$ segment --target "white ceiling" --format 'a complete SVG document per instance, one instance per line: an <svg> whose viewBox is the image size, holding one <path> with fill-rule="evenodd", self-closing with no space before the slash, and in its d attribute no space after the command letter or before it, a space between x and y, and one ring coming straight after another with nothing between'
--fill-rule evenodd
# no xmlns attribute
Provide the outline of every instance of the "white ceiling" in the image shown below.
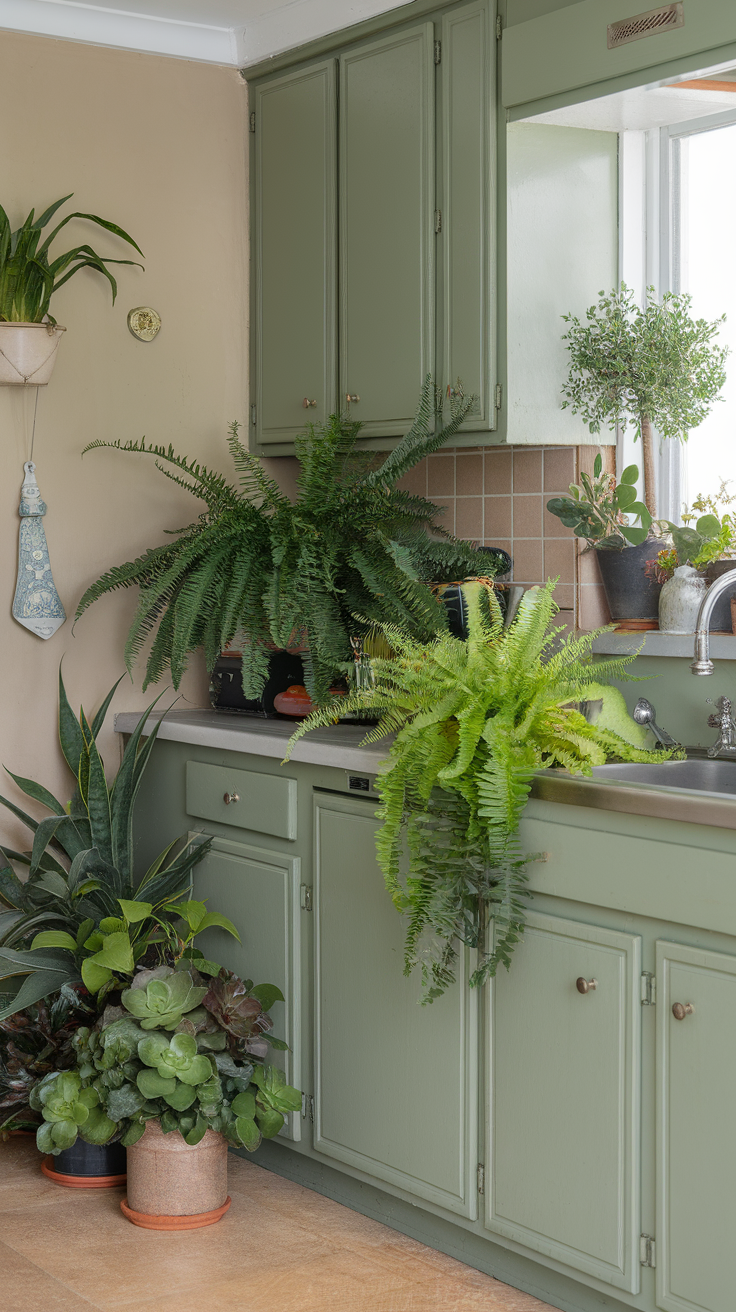
<svg viewBox="0 0 736 1312"><path fill-rule="evenodd" d="M397 8L407 0L129 0L130 8L109 0L84 3L79 0L0 0L0 29L28 33L238 67L243 67L383 12Z"/></svg>

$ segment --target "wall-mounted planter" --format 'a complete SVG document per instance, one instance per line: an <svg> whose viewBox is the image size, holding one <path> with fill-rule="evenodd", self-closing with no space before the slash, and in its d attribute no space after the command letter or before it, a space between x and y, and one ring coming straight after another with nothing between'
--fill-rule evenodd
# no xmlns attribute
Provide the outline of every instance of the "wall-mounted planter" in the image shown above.
<svg viewBox="0 0 736 1312"><path fill-rule="evenodd" d="M61 336L66 330L63 326L43 323L0 322L0 385L44 385L48 383L52 373Z"/></svg>
<svg viewBox="0 0 736 1312"><path fill-rule="evenodd" d="M162 1230L178 1230L204 1227L219 1221L230 1205L227 1189L227 1140L209 1129L197 1146L189 1146L177 1130L165 1135L157 1121L147 1121L144 1137L128 1149L128 1197L120 1203L126 1219L143 1228Z"/></svg>

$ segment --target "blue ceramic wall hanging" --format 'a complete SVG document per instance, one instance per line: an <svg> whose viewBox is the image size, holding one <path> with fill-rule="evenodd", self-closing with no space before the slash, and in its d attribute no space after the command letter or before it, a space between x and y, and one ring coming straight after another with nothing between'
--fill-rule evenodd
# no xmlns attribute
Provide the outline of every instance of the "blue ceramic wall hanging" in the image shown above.
<svg viewBox="0 0 736 1312"><path fill-rule="evenodd" d="M65 621L66 613L54 583L43 521L47 508L41 497L35 474L35 464L30 461L25 463L19 511L21 517L17 582L12 609L13 617L22 625L44 640L50 638Z"/></svg>

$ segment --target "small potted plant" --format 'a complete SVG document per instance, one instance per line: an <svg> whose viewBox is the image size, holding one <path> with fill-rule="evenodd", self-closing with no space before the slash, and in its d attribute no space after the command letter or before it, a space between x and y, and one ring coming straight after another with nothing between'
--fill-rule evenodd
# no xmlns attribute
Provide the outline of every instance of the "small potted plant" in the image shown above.
<svg viewBox="0 0 736 1312"><path fill-rule="evenodd" d="M673 578L675 570L691 565L708 584L724 573L736 569L736 514L727 508L736 502L736 495L728 492L728 480L722 480L716 495L699 494L694 500L691 507L685 507L682 514L683 525L677 525L666 520L659 527L668 530L673 545L662 549L653 563L648 567L658 580L666 585ZM731 603L736 593L736 580L733 593L724 595L716 604L711 620L712 631L733 632Z"/></svg>
<svg viewBox="0 0 736 1312"><path fill-rule="evenodd" d="M50 1073L32 1089L31 1104L43 1118L36 1137L40 1150L51 1155L74 1146L78 1136L92 1143L106 1143L116 1138L128 1153L128 1195L121 1205L125 1217L143 1228L170 1230L199 1228L217 1222L231 1204L227 1192L227 1144L253 1151L282 1128L286 1113L301 1108L301 1093L287 1084L280 1069L264 1061L269 1045L286 1046L269 1035L272 1024L266 1008L284 997L276 987L244 981L222 967L213 979L202 979L210 964L203 960L178 970L166 966L138 971L116 1006L108 1007L93 1029L79 1028L72 1041L76 1055L75 1069Z"/></svg>
<svg viewBox="0 0 736 1312"><path fill-rule="evenodd" d="M595 549L611 615L614 622L635 621L656 627L660 583L646 571L639 556L628 548L649 545L648 534L653 520L645 504L637 500L636 485L639 473L635 464L624 469L619 483L603 469L600 453L595 459L592 479L585 471L580 476L580 485L570 484L570 496L556 497L547 502L547 509L587 544L585 550ZM650 553L654 558L661 544L653 540ZM629 516L634 516L634 523L629 523Z"/></svg>
<svg viewBox="0 0 736 1312"><path fill-rule="evenodd" d="M50 205L37 220L33 209L21 227L13 232L5 210L0 205L0 384L21 385L26 384L43 385L49 382L61 336L66 329L58 325L50 312L51 296L80 269L90 268L102 274L111 285L113 304L117 291L116 280L108 268L108 264L140 264L136 261L99 256L89 244L82 244L51 258L50 246L61 229L74 218L87 220L109 231L142 253L136 242L118 225L92 214L75 212L62 219L44 239L43 230L63 204L71 198L71 194Z"/></svg>

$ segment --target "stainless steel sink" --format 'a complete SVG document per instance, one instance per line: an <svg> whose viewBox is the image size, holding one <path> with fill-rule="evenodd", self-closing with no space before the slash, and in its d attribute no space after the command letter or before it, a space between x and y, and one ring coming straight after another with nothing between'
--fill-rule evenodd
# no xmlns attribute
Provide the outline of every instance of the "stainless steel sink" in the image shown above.
<svg viewBox="0 0 736 1312"><path fill-rule="evenodd" d="M701 758L694 757L683 761L664 761L660 764L647 764L631 763L609 764L593 768L593 777L612 782L647 785L652 787L702 792L736 798L736 761Z"/></svg>

